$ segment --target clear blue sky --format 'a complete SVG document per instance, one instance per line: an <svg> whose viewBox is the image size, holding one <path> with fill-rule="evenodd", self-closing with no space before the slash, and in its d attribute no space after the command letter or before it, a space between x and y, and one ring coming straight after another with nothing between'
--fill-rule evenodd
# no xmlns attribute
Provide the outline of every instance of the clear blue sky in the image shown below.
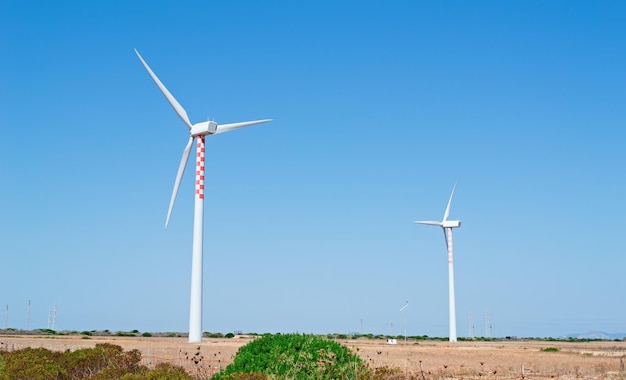
<svg viewBox="0 0 626 380"><path fill-rule="evenodd" d="M468 336L468 314L472 312L476 335L484 335L484 313L488 311L495 336L554 336L587 331L626 332L626 252L623 241L626 210L626 107L626 5L618 1L263 2L249 1L58 2L9 0L0 3L0 302L3 328L5 305L9 305L9 327L25 328L28 300L32 301L30 328L47 327L48 310L58 303L57 329L187 331L193 212L193 177L186 173L168 230L164 229L167 207L187 130L148 76L132 49L136 47L195 122L211 119L224 123L272 117L271 123L208 138L203 331L346 333L361 330L373 333L403 333L401 308L408 299L407 333L448 336L447 263L443 234L433 227L414 225L413 220L441 219L453 183L459 181L450 217L464 222L454 234L458 336Z"/></svg>

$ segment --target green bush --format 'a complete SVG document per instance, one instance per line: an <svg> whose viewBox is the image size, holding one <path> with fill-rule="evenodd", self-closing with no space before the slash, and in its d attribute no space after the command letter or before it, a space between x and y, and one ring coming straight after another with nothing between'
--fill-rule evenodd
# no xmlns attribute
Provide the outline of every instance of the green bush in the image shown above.
<svg viewBox="0 0 626 380"><path fill-rule="evenodd" d="M61 353L53 352L43 348L27 348L4 354L2 367L0 367L0 380L25 379L35 380L56 379L62 379L67 378L67 374L64 368L58 363Z"/></svg>
<svg viewBox="0 0 626 380"><path fill-rule="evenodd" d="M57 334L55 330L44 328L40 329L37 329L33 331L40 333L38 334L44 334L55 335Z"/></svg>
<svg viewBox="0 0 626 380"><path fill-rule="evenodd" d="M70 352L64 353L63 360L63 367L66 368L71 377L80 379L85 378L102 379L113 378L117 378L127 373L137 373L142 369L140 365L141 355L138 350L133 350L124 352L122 347L107 343L102 344L96 344L94 348L85 348Z"/></svg>
<svg viewBox="0 0 626 380"><path fill-rule="evenodd" d="M559 348L553 347L544 347L546 348L542 348L541 351L546 352L558 352L560 351Z"/></svg>
<svg viewBox="0 0 626 380"><path fill-rule="evenodd" d="M147 371L143 373L129 374L120 377L120 380L165 380L163 379L172 380L193 380L193 377L192 377L180 367L175 366L167 363L159 363L154 369Z"/></svg>
<svg viewBox="0 0 626 380"><path fill-rule="evenodd" d="M370 374L369 370L360 358L345 347L336 342L323 337L308 335L291 334L281 335L282 334L272 335L268 334L247 344L239 349L232 364L227 367L224 372L214 375L213 380L259 379L268 378L303 379L355 379L364 377Z"/></svg>
<svg viewBox="0 0 626 380"><path fill-rule="evenodd" d="M190 380L194 379L181 368L168 364L160 364L151 370L140 364L142 354L137 350L125 351L119 346L106 343L104 344L96 344L95 348L85 348L74 351L58 352L52 351L42 348L27 348L11 352L5 351L0 351L0 380L14 380L18 379L39 380L55 379L60 380L80 379L103 380L115 379L138 380L155 380L159 379Z"/></svg>
<svg viewBox="0 0 626 380"><path fill-rule="evenodd" d="M225 333L225 338L233 338L235 335L232 333L227 333L226 335Z"/></svg>

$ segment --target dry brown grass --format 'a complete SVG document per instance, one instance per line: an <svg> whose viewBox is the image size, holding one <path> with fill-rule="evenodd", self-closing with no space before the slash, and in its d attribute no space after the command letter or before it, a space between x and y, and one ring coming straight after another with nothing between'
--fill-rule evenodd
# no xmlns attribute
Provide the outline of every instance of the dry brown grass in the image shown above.
<svg viewBox="0 0 626 380"><path fill-rule="evenodd" d="M373 369L396 368L394 379L509 379L626 379L626 375L620 371L620 360L626 360L626 342L547 342L525 341L487 342L460 342L454 343L431 341L412 342L389 345L380 340L357 339L339 341L357 352ZM27 347L40 347L62 351L94 346L98 343L110 343L122 346L125 350L136 349L141 351L144 364L151 366L164 362L180 365L199 377L207 377L230 363L239 347L251 341L252 337L218 338L205 338L201 344L188 344L186 338L154 337L92 337L85 339L78 336L31 336L5 335L0 337L0 349L17 349ZM559 348L559 352L545 352L541 350L547 347Z"/></svg>
<svg viewBox="0 0 626 380"><path fill-rule="evenodd" d="M383 342L371 340L344 341L347 346L359 351L361 357L369 363L371 368L386 367L393 367L401 369L412 378L422 379L421 369L426 379L626 379L625 375L620 372L620 362L626 355L626 342L578 342L574 343L562 342L512 341L500 342L458 342L454 343L431 341L409 342L408 346L401 342L397 345L388 345ZM548 347L558 348L559 352L545 352L541 350Z"/></svg>

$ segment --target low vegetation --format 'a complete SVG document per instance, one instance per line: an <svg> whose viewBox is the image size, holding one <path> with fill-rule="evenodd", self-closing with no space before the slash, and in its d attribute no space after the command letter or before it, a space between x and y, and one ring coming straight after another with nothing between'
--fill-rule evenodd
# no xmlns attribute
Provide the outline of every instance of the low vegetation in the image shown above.
<svg viewBox="0 0 626 380"><path fill-rule="evenodd" d="M221 373L216 374L212 379L217 380L256 379L276 378L281 379L356 379L371 378L371 373L360 357L353 353L347 348L332 340L323 337L311 335L285 334L270 335L268 334L241 347L237 353L232 364Z"/></svg>
<svg viewBox="0 0 626 380"><path fill-rule="evenodd" d="M388 347L385 342L374 342L370 340L389 339L386 335L331 334L324 336L293 334L237 334L204 333L204 337L219 336L219 341L211 339L211 345L198 345L192 350L175 348L176 352L160 357L148 349L145 359L138 350L124 350L121 346L105 343L74 350L54 351L42 348L46 342L71 341L71 337L56 337L47 335L65 335L52 330L42 329L37 331L39 337L29 338L30 347L20 349L4 340L0 342L0 380L15 379L97 379L116 379L137 380L146 379L279 380L294 379L415 380L431 380L449 378L479 379L484 378L518 379L528 375L545 375L554 378L585 378L626 379L624 364L626 345L581 345L580 351L585 361L593 359L593 363L581 363L581 357L554 353L559 352L572 353L571 347L556 342L548 344L525 339L509 344L489 343L490 353L487 357L474 356L456 362L449 354L458 355L453 346L435 341L446 339L421 336L408 337L408 342ZM111 336L114 342L135 342L125 347L140 347L146 354L145 345L151 345L160 339L164 342L178 333L142 333L136 330L126 332L92 331L74 332L75 339L93 339L101 334ZM546 352L536 358L542 360L528 366L519 361L520 350ZM225 343L229 352L210 351L213 343ZM20 339L13 330L0 330L10 341ZM419 356L408 355L409 350L419 350ZM165 344L175 347L179 339ZM610 354L597 356L593 350ZM227 343L229 337L241 342ZM223 368L223 358L230 365ZM399 340L405 337L394 337Z"/></svg>
<svg viewBox="0 0 626 380"><path fill-rule="evenodd" d="M560 351L559 348L553 347L544 347L546 348L542 348L541 351L546 352L558 352Z"/></svg>
<svg viewBox="0 0 626 380"><path fill-rule="evenodd" d="M48 350L44 348L26 348L12 352L4 351L0 352L0 380L15 380L19 379L40 380L54 379L61 380L88 379L99 380L116 379L133 380L168 379L179 380L194 379L181 368L164 363L158 365L152 370L140 364L142 354L137 350L125 351L119 346L105 343L97 345L93 348L81 349L74 351L57 352Z"/></svg>
<svg viewBox="0 0 626 380"><path fill-rule="evenodd" d="M214 375L213 380L270 379L374 379L374 374L364 363L362 359L347 348L332 340L319 336L294 334L272 335L267 334L241 347L235 357L234 362L222 372ZM141 364L141 353L137 350L124 351L121 346L105 343L94 347L62 352L30 347L13 351L0 351L0 380L26 379L33 380L56 379L60 380L89 379L99 380L110 379L138 380L145 379L206 379L209 375L197 371L192 376L181 367L162 363L151 369ZM196 354L197 360L195 365L200 365L201 356Z"/></svg>

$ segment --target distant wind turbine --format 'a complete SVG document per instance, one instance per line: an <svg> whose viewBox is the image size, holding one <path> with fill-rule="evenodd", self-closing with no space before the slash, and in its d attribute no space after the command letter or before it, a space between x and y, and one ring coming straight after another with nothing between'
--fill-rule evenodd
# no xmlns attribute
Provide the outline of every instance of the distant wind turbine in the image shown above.
<svg viewBox="0 0 626 380"><path fill-rule="evenodd" d="M439 226L443 229L448 255L449 283L449 342L457 342L456 321L455 301L454 282L453 251L452 229L457 228L461 226L461 221L448 220L450 209L456 186L456 183L455 183L444 214L442 222L434 221L415 221L415 223L427 225Z"/></svg>
<svg viewBox="0 0 626 380"><path fill-rule="evenodd" d="M400 312L403 312L408 306L408 301L407 301L404 306L400 309Z"/></svg>
<svg viewBox="0 0 626 380"><path fill-rule="evenodd" d="M409 304L407 300L405 304L400 310L400 312L403 312L404 330L405 346L406 344L407 338L406 319L406 310Z"/></svg>
<svg viewBox="0 0 626 380"><path fill-rule="evenodd" d="M190 312L189 343L202 342L202 310L203 224L205 152L205 136L221 133L257 124L268 122L272 119L267 119L219 125L215 122L209 121L192 124L185 110L178 102L158 78L141 56L136 49L134 50L145 68L177 114L189 129L190 136L182 155L169 205L165 226L167 228L173 207L184 171L190 155L191 148L195 139L197 138L196 152L196 174L193 239Z"/></svg>

